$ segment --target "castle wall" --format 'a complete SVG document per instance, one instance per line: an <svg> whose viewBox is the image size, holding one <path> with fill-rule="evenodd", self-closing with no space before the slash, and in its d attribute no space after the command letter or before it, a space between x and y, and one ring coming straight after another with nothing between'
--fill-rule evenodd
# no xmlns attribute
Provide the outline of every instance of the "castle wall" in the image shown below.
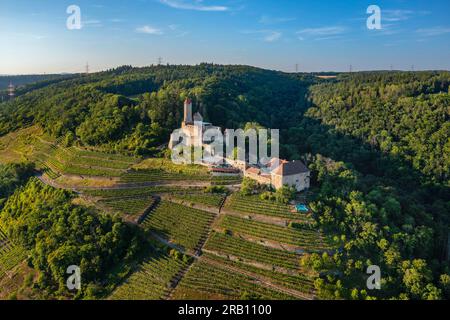
<svg viewBox="0 0 450 320"><path fill-rule="evenodd" d="M310 177L309 179L310 173L308 172L304 173L299 174L286 176L272 175L272 183L274 187L278 189L285 185L291 186L293 187L298 191L302 191L306 189L309 189L310 185Z"/></svg>
<svg viewBox="0 0 450 320"><path fill-rule="evenodd" d="M271 182L274 188L278 189L282 187L283 185L283 181L282 176L277 175L273 174L272 174L271 178L272 176Z"/></svg>
<svg viewBox="0 0 450 320"><path fill-rule="evenodd" d="M245 171L244 176L256 181L257 182L261 184L271 184L271 180L270 176L265 176L257 174L252 173L247 171Z"/></svg>
<svg viewBox="0 0 450 320"><path fill-rule="evenodd" d="M243 173L247 169L247 165L244 161L234 160L226 158L225 161L228 164L242 171Z"/></svg>

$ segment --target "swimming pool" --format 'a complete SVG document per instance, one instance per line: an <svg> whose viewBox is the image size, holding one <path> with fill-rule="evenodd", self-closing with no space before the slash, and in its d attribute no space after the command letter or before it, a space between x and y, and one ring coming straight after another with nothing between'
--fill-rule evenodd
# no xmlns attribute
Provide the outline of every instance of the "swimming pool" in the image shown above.
<svg viewBox="0 0 450 320"><path fill-rule="evenodd" d="M299 204L295 206L295 207L298 213L299 212L308 212L309 210L309 208L304 204Z"/></svg>

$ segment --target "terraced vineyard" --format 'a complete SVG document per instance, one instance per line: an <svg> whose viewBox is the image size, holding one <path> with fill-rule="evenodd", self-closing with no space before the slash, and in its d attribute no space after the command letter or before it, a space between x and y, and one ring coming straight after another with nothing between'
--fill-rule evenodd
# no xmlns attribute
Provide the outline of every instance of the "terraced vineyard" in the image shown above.
<svg viewBox="0 0 450 320"><path fill-rule="evenodd" d="M0 154L10 153L9 146L15 146L11 158L23 156L34 162L53 179L65 174L121 178L118 185L113 185L118 179L111 179L111 186L118 189L86 189L81 191L88 200L93 201L103 210L124 215L125 219L139 217L146 213L141 225L150 234L153 241L163 243L159 249L155 249L111 295L111 299L139 300L168 299L289 299L310 298L314 296L314 279L317 275L299 265L300 254L291 251L297 248L312 252L329 249L324 237L315 229L312 216L290 212L292 207L262 200L257 196L242 196L237 193L230 195L225 204L225 209L248 216L259 215L256 219L239 217L224 210L216 222L216 214L189 207L191 204L209 206L205 210L216 212L223 205L225 194L204 193L203 182L213 185L228 185L241 183L241 177L228 177L212 176L204 166L178 166L165 159L146 159L137 164L134 158L75 147L66 148L60 147L60 141L53 141L43 133L36 135L22 135L20 141L16 143L13 136L2 140ZM4 234L0 232L0 277L26 257L26 251L7 240ZM187 256L175 257L168 253L165 241L173 243L188 254L202 253L192 265ZM176 182L176 186L144 186L142 182L169 182ZM294 220L298 223L295 228L281 225ZM213 222L216 229L209 237ZM266 245L281 247L276 249Z"/></svg>
<svg viewBox="0 0 450 320"><path fill-rule="evenodd" d="M131 166L135 161L133 158L128 158L127 160L122 156L117 156L110 154L102 153L91 151L84 150L73 147L69 148L59 148L55 154L58 160L64 163L70 163L70 166L77 167L91 168L92 167L99 168L103 168L111 170L125 170Z"/></svg>
<svg viewBox="0 0 450 320"><path fill-rule="evenodd" d="M31 144L33 142L32 136L39 136L43 135L43 130L38 127L30 127L20 130L16 131L0 137L0 162L5 163L15 162L19 162L28 159L33 152L33 148Z"/></svg>
<svg viewBox="0 0 450 320"><path fill-rule="evenodd" d="M108 208L113 211L130 216L134 217L143 214L145 210L155 204L156 200L153 196L133 196L131 197L113 198L103 199L99 201L99 204Z"/></svg>
<svg viewBox="0 0 450 320"><path fill-rule="evenodd" d="M12 269L25 259L27 255L26 250L20 246L13 244L7 237L0 228L0 278L4 276L6 272Z"/></svg>
<svg viewBox="0 0 450 320"><path fill-rule="evenodd" d="M132 170L120 176L122 183L140 183L144 182L167 181L208 181L212 178L208 175L194 175L183 173L177 173L154 169L146 169L142 170Z"/></svg>
<svg viewBox="0 0 450 320"><path fill-rule="evenodd" d="M304 293L310 295L314 295L315 293L314 280L316 275L312 275L305 273L300 270L292 274L288 274L283 272L279 272L271 270L259 268L249 264L224 258L213 254L207 254L202 255L206 258L219 262L223 265L227 265L262 276L268 278L272 282L283 287L293 289Z"/></svg>
<svg viewBox="0 0 450 320"><path fill-rule="evenodd" d="M236 233L249 236L292 245L311 251L326 250L330 248L326 243L324 238L317 230L305 228L300 230L288 227L283 227L275 225L227 215L222 218L220 225L221 228L230 230Z"/></svg>
<svg viewBox="0 0 450 320"><path fill-rule="evenodd" d="M174 299L242 299L248 298L261 299L269 299L290 300L296 298L285 293L268 288L260 284L257 279L249 276L232 272L223 267L199 260L190 268L177 287L172 297Z"/></svg>
<svg viewBox="0 0 450 320"><path fill-rule="evenodd" d="M52 179L56 179L61 176L58 172L56 172L51 168L47 162L43 162L40 160L36 160L35 162L38 168L40 168L46 175Z"/></svg>
<svg viewBox="0 0 450 320"><path fill-rule="evenodd" d="M125 171L128 168L135 163L136 159L130 158L125 162L123 155L117 158L113 155L74 148L62 148L58 147L53 155L54 159L61 164L58 168L57 166L58 171L67 174L83 175L96 176L117 177L121 176Z"/></svg>
<svg viewBox="0 0 450 320"><path fill-rule="evenodd" d="M171 282L183 269L187 267L188 263L167 254L162 254L148 259L140 265L136 271L121 285L116 289L110 297L110 299L117 300L157 300L165 298L170 290L171 286Z"/></svg>
<svg viewBox="0 0 450 320"><path fill-rule="evenodd" d="M75 147L65 148L60 146L60 140L55 141L41 133L40 135L33 135L26 137L21 136L20 141L15 144L10 144L10 152L16 152L22 155L25 159L36 162L39 168L46 172L52 178L56 178L61 174L67 174L114 177L118 177L124 173L126 169L135 164L136 160L135 158L119 155L108 154L99 152L80 149ZM35 127L34 131L39 130Z"/></svg>
<svg viewBox="0 0 450 320"><path fill-rule="evenodd" d="M214 217L212 213L207 212L187 207L166 201L162 201L160 205L155 210L151 212L143 222L143 226L147 229L155 232L166 238L170 241L186 249L195 249L203 238L207 235L209 227Z"/></svg>
<svg viewBox="0 0 450 320"><path fill-rule="evenodd" d="M220 194L215 194L200 192L192 193L194 192L187 192L181 193L177 192L179 193L174 193L170 194L170 198L176 199L188 203L196 203L217 208L221 206L225 196Z"/></svg>
<svg viewBox="0 0 450 320"><path fill-rule="evenodd" d="M235 193L227 199L225 206L226 209L248 214L257 214L277 217L289 219L293 219L311 223L314 222L312 218L306 215L297 213L292 213L290 206L277 203L260 199L259 195L249 196L243 196L238 193Z"/></svg>
<svg viewBox="0 0 450 320"><path fill-rule="evenodd" d="M241 259L262 263L271 266L281 267L295 270L299 268L298 261L300 257L294 253L282 250L270 248L235 237L215 232L208 240L205 246L205 249L217 252L223 255L231 255Z"/></svg>
<svg viewBox="0 0 450 320"><path fill-rule="evenodd" d="M182 192L186 192L187 189L179 187L167 186L152 186L148 187L142 187L118 189L89 189L83 190L84 194L95 197L108 198L117 198L137 196L147 196L155 194L173 193ZM189 192L201 192L202 188L188 188Z"/></svg>
<svg viewBox="0 0 450 320"><path fill-rule="evenodd" d="M242 183L242 177L238 176L213 176L211 179L211 183L214 185L234 185Z"/></svg>
<svg viewBox="0 0 450 320"><path fill-rule="evenodd" d="M71 147L70 149L74 152L76 152L80 157L87 158L92 158L97 159L97 158L119 162L125 163L127 164L135 162L135 158L129 156L118 154L110 154L98 151L88 150L75 147Z"/></svg>

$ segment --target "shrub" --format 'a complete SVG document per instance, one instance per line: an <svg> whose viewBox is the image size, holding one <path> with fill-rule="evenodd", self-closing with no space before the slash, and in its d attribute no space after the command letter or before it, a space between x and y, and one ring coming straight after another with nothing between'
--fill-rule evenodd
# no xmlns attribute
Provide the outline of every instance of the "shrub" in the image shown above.
<svg viewBox="0 0 450 320"><path fill-rule="evenodd" d="M170 256L177 260L180 260L181 256L181 253L178 251L174 249L171 249L169 253Z"/></svg>
<svg viewBox="0 0 450 320"><path fill-rule="evenodd" d="M182 261L187 264L188 264L192 261L192 257L191 257L187 255L183 255Z"/></svg>
<svg viewBox="0 0 450 320"><path fill-rule="evenodd" d="M287 204L293 199L294 199L296 191L293 187L291 187L284 185L286 186L284 186L276 191L275 194L276 201L283 204Z"/></svg>
<svg viewBox="0 0 450 320"><path fill-rule="evenodd" d="M213 193L222 194L227 193L227 188L223 186L219 186L215 185L213 186L209 186L204 189L204 192L207 193Z"/></svg>
<svg viewBox="0 0 450 320"><path fill-rule="evenodd" d="M224 229L223 233L228 236L232 236L233 234L232 230L228 229Z"/></svg>
<svg viewBox="0 0 450 320"><path fill-rule="evenodd" d="M241 194L246 195L251 195L257 193L258 189L258 184L257 182L253 180L248 178L244 178L242 183L241 190Z"/></svg>
<svg viewBox="0 0 450 320"><path fill-rule="evenodd" d="M257 294L248 292L249 291L243 291L241 294L241 300L260 300L261 298L262 297Z"/></svg>
<svg viewBox="0 0 450 320"><path fill-rule="evenodd" d="M261 199L263 200L272 201L276 201L276 197L275 193L267 191L267 192L262 193L260 196Z"/></svg>

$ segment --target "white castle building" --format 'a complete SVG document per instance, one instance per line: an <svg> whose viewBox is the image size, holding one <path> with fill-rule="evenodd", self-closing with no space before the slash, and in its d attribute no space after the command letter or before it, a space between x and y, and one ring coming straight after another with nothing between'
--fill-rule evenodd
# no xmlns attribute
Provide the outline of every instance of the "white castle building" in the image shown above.
<svg viewBox="0 0 450 320"><path fill-rule="evenodd" d="M254 180L262 184L270 185L277 189L286 185L294 187L299 192L310 188L310 170L304 165L302 161L296 160L290 162L282 159L274 158L265 166L250 166L247 162L225 158L221 158L221 163L232 167L245 176ZM192 103L191 99L187 98L184 103L184 116L181 128L180 127L181 134L176 137L172 134L168 147L172 150L179 145L182 144L186 146L201 147L201 150L207 150L210 155L214 156L214 150L210 145L211 141L205 141L203 135L206 130L216 130L221 131L221 128L214 126L210 123L203 121L203 118L199 112L192 114ZM201 164L210 166L212 170L223 171L223 167L217 166L213 163L207 161Z"/></svg>
<svg viewBox="0 0 450 320"><path fill-rule="evenodd" d="M265 166L259 167L260 168L254 166L246 168L244 172L244 176L252 179L262 184L272 185L276 190L286 185L293 187L299 192L310 188L310 171L302 161L297 160L289 161L281 159L273 158L270 163Z"/></svg>
<svg viewBox="0 0 450 320"><path fill-rule="evenodd" d="M204 133L208 130L214 130L221 131L220 127L213 126L212 123L204 122L202 116L198 111L192 116L192 99L187 98L184 103L184 116L178 137L174 138L174 135L171 136L168 148L172 150L177 146L181 144L188 146L201 147L207 150L211 153L215 152L210 146L207 141L204 140Z"/></svg>

